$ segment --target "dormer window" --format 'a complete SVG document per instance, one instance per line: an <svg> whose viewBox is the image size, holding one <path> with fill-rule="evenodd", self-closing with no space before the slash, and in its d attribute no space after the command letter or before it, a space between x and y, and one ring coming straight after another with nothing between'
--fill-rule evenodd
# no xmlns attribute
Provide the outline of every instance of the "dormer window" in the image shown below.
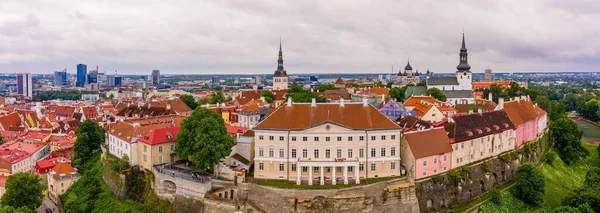
<svg viewBox="0 0 600 213"><path fill-rule="evenodd" d="M485 127L486 132L490 132L492 130L488 127Z"/></svg>
<svg viewBox="0 0 600 213"><path fill-rule="evenodd" d="M480 129L476 129L476 130L478 134L482 134L484 132Z"/></svg>
<svg viewBox="0 0 600 213"><path fill-rule="evenodd" d="M466 131L466 134L469 136L473 136L473 132L469 131Z"/></svg>

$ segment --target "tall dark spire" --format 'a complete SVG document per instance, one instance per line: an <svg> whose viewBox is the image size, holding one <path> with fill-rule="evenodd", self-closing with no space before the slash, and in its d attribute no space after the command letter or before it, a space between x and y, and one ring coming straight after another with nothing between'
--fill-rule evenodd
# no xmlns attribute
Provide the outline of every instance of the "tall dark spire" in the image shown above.
<svg viewBox="0 0 600 213"><path fill-rule="evenodd" d="M466 48L464 32L463 33L462 42L462 46L460 50L459 56L460 62L456 69L459 71L465 71L470 72L470 66L467 59L468 57L467 48Z"/></svg>
<svg viewBox="0 0 600 213"><path fill-rule="evenodd" d="M412 65L411 67L410 63L408 59L407 64L405 67L405 70L412 70Z"/></svg>
<svg viewBox="0 0 600 213"><path fill-rule="evenodd" d="M278 59L278 65L277 69L274 74L274 76L287 76L287 74L285 70L284 71L283 62L282 50L282 46L281 37L280 40L280 45Z"/></svg>

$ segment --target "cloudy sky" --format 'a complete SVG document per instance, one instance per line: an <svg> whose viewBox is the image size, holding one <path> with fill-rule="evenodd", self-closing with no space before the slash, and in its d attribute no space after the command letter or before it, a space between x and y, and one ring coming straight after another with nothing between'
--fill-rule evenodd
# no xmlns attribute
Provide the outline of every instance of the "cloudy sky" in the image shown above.
<svg viewBox="0 0 600 213"><path fill-rule="evenodd" d="M284 64L289 73L381 73L404 67L409 56L412 67L421 71L454 72L458 63L458 54L463 28L465 33L472 71L481 72L488 67L498 72L545 71L600 71L600 4L596 1L536 1L413 1L384 0L368 1L361 0L293 1L214 1L185 0L74 1L52 0L48 1L21 0L17 1L3 1L0 5L0 73L28 72L37 73L49 73L66 68L71 73L76 72L76 64L85 63L90 68L98 65L101 71L112 72L116 69L123 74L150 74L152 69L160 69L162 74L191 73L201 74L220 73L238 73L242 74L271 73L275 70L280 36L283 40Z"/></svg>

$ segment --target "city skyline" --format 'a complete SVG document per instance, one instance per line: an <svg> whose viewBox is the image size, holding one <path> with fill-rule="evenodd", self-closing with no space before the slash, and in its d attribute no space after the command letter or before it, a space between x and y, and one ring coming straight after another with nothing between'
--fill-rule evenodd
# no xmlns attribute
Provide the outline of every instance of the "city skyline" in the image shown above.
<svg viewBox="0 0 600 213"><path fill-rule="evenodd" d="M595 5L584 2L534 1L505 4L490 2L465 3L461 2L391 2L374 5L367 2L256 2L250 3L230 1L220 2L188 2L177 4L158 2L141 5L135 2L80 2L60 3L40 1L35 9L26 3L9 2L0 7L0 73L17 73L21 72L50 74L67 68L69 74L77 73L76 64L86 64L91 67L98 65L101 72L111 73L116 69L121 74L148 75L157 68L162 74L271 74L276 69L279 38L282 38L287 70L290 75L318 73L379 73L398 72L409 58L414 69L423 72L428 69L437 73L455 73L463 28L469 50L469 63L474 73L483 73L488 66L495 72L568 71L595 72L600 64L599 42L593 39L600 31L591 27L600 17L594 13Z"/></svg>

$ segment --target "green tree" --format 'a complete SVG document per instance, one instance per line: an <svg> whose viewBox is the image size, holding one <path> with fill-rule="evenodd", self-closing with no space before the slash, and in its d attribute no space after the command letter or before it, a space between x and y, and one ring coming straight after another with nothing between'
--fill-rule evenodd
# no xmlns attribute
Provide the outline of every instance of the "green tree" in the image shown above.
<svg viewBox="0 0 600 213"><path fill-rule="evenodd" d="M545 190L545 186L544 177L542 173L536 169L533 164L529 163L525 163L518 168L516 173L515 182L516 183L513 189L513 195L526 203L533 205L540 206L543 202L543 198Z"/></svg>
<svg viewBox="0 0 600 213"><path fill-rule="evenodd" d="M226 157L230 154L233 143L233 138L228 134L222 117L210 109L199 107L194 110L192 115L183 120L181 124L181 131L178 133L176 141L176 152L181 159L185 159L191 161L198 169L208 169L212 168L214 163Z"/></svg>
<svg viewBox="0 0 600 213"><path fill-rule="evenodd" d="M218 92L214 92L211 94L211 98L209 103L211 104L224 103L226 99L225 100L224 94L220 91L216 91Z"/></svg>
<svg viewBox="0 0 600 213"><path fill-rule="evenodd" d="M556 213L580 213L580 211L576 208L575 208L568 206L561 206L556 208L551 212Z"/></svg>
<svg viewBox="0 0 600 213"><path fill-rule="evenodd" d="M598 112L599 112L600 108L600 101L596 100L597 99L592 99L585 103L585 111L583 115L584 117L585 118L592 121L596 121L600 120L600 116Z"/></svg>
<svg viewBox="0 0 600 213"><path fill-rule="evenodd" d="M184 94L185 95L181 95L180 98L185 104L193 110L194 109L197 107L198 107L198 103L195 101L194 97L190 95Z"/></svg>
<svg viewBox="0 0 600 213"><path fill-rule="evenodd" d="M563 118L567 118L567 114L565 105L564 104L554 100L552 101L550 101L550 108L548 111L548 116L551 121L554 121Z"/></svg>
<svg viewBox="0 0 600 213"><path fill-rule="evenodd" d="M79 125L76 134L76 140L73 147L73 154L72 158L73 166L77 168L85 170L84 166L92 156L93 152L100 149L101 144L105 142L105 130L100 126L96 123L88 119L87 119Z"/></svg>
<svg viewBox="0 0 600 213"><path fill-rule="evenodd" d="M114 99L114 94L111 93L108 97L108 99Z"/></svg>
<svg viewBox="0 0 600 213"><path fill-rule="evenodd" d="M15 174L8 176L5 186L6 190L5 194L1 197L1 204L4 206L10 206L18 208L25 207L29 209L34 210L41 205L44 196L43 191L46 188L41 184L42 180L40 176L33 174L20 172Z"/></svg>
<svg viewBox="0 0 600 213"><path fill-rule="evenodd" d="M386 87L389 89L391 89L393 85L393 82L387 82Z"/></svg>
<svg viewBox="0 0 600 213"><path fill-rule="evenodd" d="M336 85L330 84L323 84L319 85L317 89L319 92L323 92L327 90L337 90L338 88L334 86Z"/></svg>
<svg viewBox="0 0 600 213"><path fill-rule="evenodd" d="M209 104L211 100L211 98L207 96L200 98L197 103L198 105L199 106Z"/></svg>
<svg viewBox="0 0 600 213"><path fill-rule="evenodd" d="M551 138L554 143L555 148L561 158L566 164L570 164L577 161L580 156L586 154L582 145L581 144L581 139L583 132L579 128L574 122L567 118L562 118L550 123L550 134Z"/></svg>
<svg viewBox="0 0 600 213"><path fill-rule="evenodd" d="M582 187L573 191L562 200L562 205L573 207L577 207L581 212L589 212L590 207L594 212L600 212L600 193L598 193L600 190L600 168L594 167L588 171L585 178L584 183Z"/></svg>
<svg viewBox="0 0 600 213"><path fill-rule="evenodd" d="M393 99L398 100L396 101L400 102L404 101L405 97L405 93L406 87L402 87L402 88L397 87L389 90L388 96Z"/></svg>
<svg viewBox="0 0 600 213"><path fill-rule="evenodd" d="M484 89L483 94L484 98L488 99L487 98L489 95L490 92L492 94L492 98L494 102L498 103L499 96L500 97L505 97L505 95L502 87L501 87L497 84L493 84L488 88Z"/></svg>
<svg viewBox="0 0 600 213"><path fill-rule="evenodd" d="M261 96L265 98L265 101L269 103L273 103L274 97L274 95L272 91L268 90L264 90L261 92Z"/></svg>
<svg viewBox="0 0 600 213"><path fill-rule="evenodd" d="M426 94L433 97L438 100L446 102L446 96L437 88L431 88L426 90Z"/></svg>
<svg viewBox="0 0 600 213"><path fill-rule="evenodd" d="M416 86L426 86L426 82L427 81L423 80L418 83L417 84Z"/></svg>
<svg viewBox="0 0 600 213"><path fill-rule="evenodd" d="M318 102L324 102L327 100L316 93L309 90L304 90L301 86L296 83L298 82L293 82L291 87L286 95L286 98L291 97L292 97L293 102L304 103L308 103L312 102L312 99L315 98L317 103Z"/></svg>
<svg viewBox="0 0 600 213"><path fill-rule="evenodd" d="M521 88L519 84L518 83L513 81L512 83L511 81L509 88L507 88L507 95L510 97L514 97L521 96L524 90L524 88Z"/></svg>
<svg viewBox="0 0 600 213"><path fill-rule="evenodd" d="M24 207L22 207L15 209L14 207L10 206L2 206L4 207L0 208L0 213L34 213L35 211L23 206Z"/></svg>
<svg viewBox="0 0 600 213"><path fill-rule="evenodd" d="M549 111L548 110L550 106L550 102L548 98L544 96L538 96L537 99L534 99L536 104L538 104L539 107L545 111Z"/></svg>

